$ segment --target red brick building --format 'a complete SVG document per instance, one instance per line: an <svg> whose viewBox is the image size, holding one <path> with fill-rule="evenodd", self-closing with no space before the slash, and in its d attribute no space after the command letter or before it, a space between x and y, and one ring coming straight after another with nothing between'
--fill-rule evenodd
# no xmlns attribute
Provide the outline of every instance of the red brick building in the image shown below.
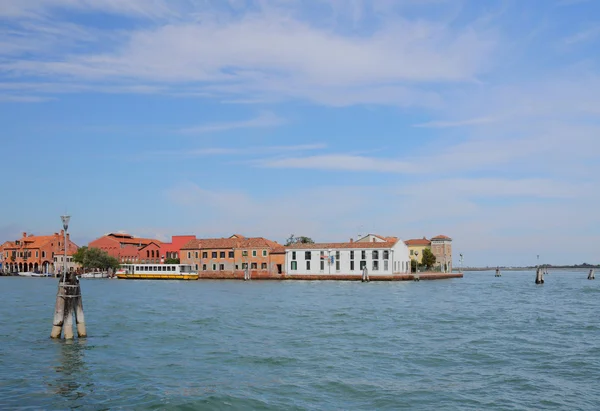
<svg viewBox="0 0 600 411"><path fill-rule="evenodd" d="M243 272L247 269L255 276L277 274L282 274L286 254L277 253L282 247L279 243L260 237L246 238L238 233L228 238L198 239L192 240L181 248L181 262L192 265L201 275L206 274L223 276L243 276ZM276 251L275 255L271 254Z"/></svg>
<svg viewBox="0 0 600 411"><path fill-rule="evenodd" d="M8 241L0 246L0 252L2 255L2 269L6 272L34 272L53 273L57 272L59 267L55 267L55 255L64 255L64 231L51 235L43 236L27 235L25 231L20 239L13 241ZM78 246L70 240L70 236L67 232L67 261L70 261L71 256L77 251Z"/></svg>
<svg viewBox="0 0 600 411"><path fill-rule="evenodd" d="M440 271L445 272L452 272L452 240L450 237L443 235L439 235L431 238L431 252L435 255L436 259L436 266L440 268Z"/></svg>

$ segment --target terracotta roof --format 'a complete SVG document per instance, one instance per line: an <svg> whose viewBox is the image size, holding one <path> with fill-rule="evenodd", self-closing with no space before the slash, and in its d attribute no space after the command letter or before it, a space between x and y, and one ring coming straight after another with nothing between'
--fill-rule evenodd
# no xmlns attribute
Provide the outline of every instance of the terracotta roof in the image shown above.
<svg viewBox="0 0 600 411"><path fill-rule="evenodd" d="M405 244L409 246L427 246L431 244L431 242L425 238L421 239L410 239L405 241Z"/></svg>
<svg viewBox="0 0 600 411"><path fill-rule="evenodd" d="M390 248L394 246L396 242L351 242L346 243L326 243L304 244L300 243L284 247L287 249L297 250L322 249L339 249L348 248L357 249Z"/></svg>
<svg viewBox="0 0 600 411"><path fill-rule="evenodd" d="M186 250L213 249L219 249L262 248L273 248L281 246L277 243L262 237L242 238L234 238L231 237L227 238L223 238L201 239L191 240L184 245L181 249Z"/></svg>
<svg viewBox="0 0 600 411"><path fill-rule="evenodd" d="M433 236L432 240L451 240L451 238L447 236L443 235L439 235L434 237Z"/></svg>
<svg viewBox="0 0 600 411"><path fill-rule="evenodd" d="M283 246L279 245L280 246L271 249L270 254L285 254L286 250L287 249Z"/></svg>

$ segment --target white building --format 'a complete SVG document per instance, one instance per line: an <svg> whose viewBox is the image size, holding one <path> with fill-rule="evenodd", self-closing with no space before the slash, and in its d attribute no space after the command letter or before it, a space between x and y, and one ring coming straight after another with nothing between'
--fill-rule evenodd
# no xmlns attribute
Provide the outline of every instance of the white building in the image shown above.
<svg viewBox="0 0 600 411"><path fill-rule="evenodd" d="M286 264L286 275L352 275L361 276L365 266L369 276L403 274L410 272L409 250L404 242L396 238L387 237L391 240L386 242L385 237L375 236L375 240L367 236L355 242L351 241L346 243L296 244L286 247L285 265Z"/></svg>

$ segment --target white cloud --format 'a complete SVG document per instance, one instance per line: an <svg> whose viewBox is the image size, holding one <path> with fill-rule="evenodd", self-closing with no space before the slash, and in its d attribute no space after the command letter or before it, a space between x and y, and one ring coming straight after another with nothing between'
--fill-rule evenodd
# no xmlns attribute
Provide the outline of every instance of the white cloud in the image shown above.
<svg viewBox="0 0 600 411"><path fill-rule="evenodd" d="M162 159L169 160L173 158L190 157L221 156L229 155L236 156L254 156L258 155L297 152L317 150L321 150L327 147L324 143L315 143L313 144L308 144L281 146L246 146L233 148L231 147L217 147L195 148L190 148L178 150L166 150L141 153L138 157L142 159L150 157L157 159Z"/></svg>
<svg viewBox="0 0 600 411"><path fill-rule="evenodd" d="M417 167L407 162L381 158L344 154L327 154L323 155L318 155L299 157L289 157L274 159L267 159L259 160L253 163L261 167L272 168L333 170L356 171L390 172L393 173L412 173L417 172Z"/></svg>
<svg viewBox="0 0 600 411"><path fill-rule="evenodd" d="M475 118L466 120L452 121L433 121L419 124L415 124L414 127L433 128L441 128L458 127L475 125L484 124L496 121L496 119L489 117L485 117L481 118Z"/></svg>
<svg viewBox="0 0 600 411"><path fill-rule="evenodd" d="M215 123L183 128L178 131L184 134L199 134L220 132L239 129L256 128L266 128L279 126L285 123L285 120L270 112L263 112L258 116L250 120L236 121L224 123Z"/></svg>

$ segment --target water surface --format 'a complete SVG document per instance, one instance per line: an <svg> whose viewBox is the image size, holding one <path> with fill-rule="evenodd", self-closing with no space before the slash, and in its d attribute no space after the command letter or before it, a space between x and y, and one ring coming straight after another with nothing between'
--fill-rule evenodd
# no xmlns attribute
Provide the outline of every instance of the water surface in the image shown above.
<svg viewBox="0 0 600 411"><path fill-rule="evenodd" d="M536 410L541 409L600 410L600 330L599 321L600 281L586 281L587 272L556 271L547 276L545 285L535 286L533 272L506 272L498 279L492 272L468 272L463 279L388 283L276 281L162 281L82 280L88 339L69 342L49 340L57 283L52 279L0 277L0 408L41 409L299 409L389 409Z"/></svg>

